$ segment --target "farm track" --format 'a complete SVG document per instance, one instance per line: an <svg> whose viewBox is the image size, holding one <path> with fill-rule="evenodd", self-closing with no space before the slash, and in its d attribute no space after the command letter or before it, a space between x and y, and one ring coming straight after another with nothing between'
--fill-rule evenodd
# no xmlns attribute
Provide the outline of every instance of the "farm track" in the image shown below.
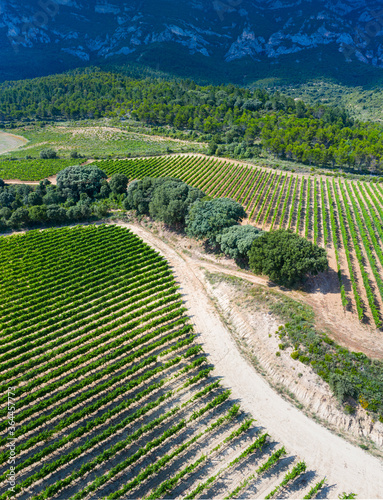
<svg viewBox="0 0 383 500"><path fill-rule="evenodd" d="M323 217L328 217L329 207L329 198L328 189L332 189L333 209L339 218L338 204L342 208L341 212L348 235L346 242L338 225L339 254L338 258L341 269L341 280L331 293L339 296L342 302L349 302L349 307L362 323L370 326L371 330L383 328L383 301L379 295L379 274L383 265L377 263L376 270L371 260L378 261L377 247L382 245L382 239L379 235L376 242L369 242L374 248L369 260L363 245L360 229L354 216L353 224L356 228L356 236L351 237L347 212L350 206L354 211L354 205L350 200L345 204L343 192L333 191L332 182L328 185L322 181L329 178L309 175L298 175L251 165L232 160L211 158L196 154L169 156L152 159L120 160L101 161L97 164L110 174L114 172L123 172L130 178L160 175L156 165L161 165L160 176L171 175L205 191L210 196L229 196L240 201L248 211L248 218L245 222L266 230L282 228L290 228L298 234L326 247L324 239L328 234L332 236L329 228L324 228ZM378 188L371 184L371 191L367 182L358 183L367 189L369 202L374 206L375 217L383 220L383 198ZM353 181L341 181L347 196ZM350 249L350 264L346 260L345 243ZM359 257L355 245L361 248L364 257ZM330 273L338 272L338 260ZM294 177L291 186L289 180L292 175ZM363 222L365 217L362 212L361 217Z"/></svg>
<svg viewBox="0 0 383 500"><path fill-rule="evenodd" d="M317 473L321 476L326 476L331 484L338 483L337 477L342 477L342 483L358 492L362 498L378 498L383 490L383 465L381 461L369 456L359 448L352 446L305 416L275 393L253 369L241 357L226 328L222 323L204 288L203 270L225 272L223 267L203 262L195 262L189 257L179 254L160 239L138 225L126 225L144 240L163 253L170 263L180 283L185 302L192 315L192 319L202 344L219 372L223 374L225 381L240 398L244 408L257 418L258 424L264 425L274 439L283 443L300 457L306 460L314 456ZM258 278L250 279L246 273L226 271L225 273L239 275L254 282L267 282ZM336 491L331 491L332 497ZM261 398L262 404L258 404Z"/></svg>
<svg viewBox="0 0 383 500"><path fill-rule="evenodd" d="M218 464L224 468L222 491L228 493L233 481L237 484L239 463L254 464L277 442L242 409L237 398L212 364L213 358L197 344L193 326L187 316L179 290L166 259L125 228L116 226L91 225L32 232L0 240L2 278L0 284L0 292L3 297L0 352L0 376L5 392L0 399L5 404L7 400L7 383L15 387L13 400L17 413L17 425L14 432L16 460L15 469L17 480L13 494L8 489L9 451L5 445L0 453L0 498L34 499L61 498L99 498L107 494L110 498L160 497L176 488L194 491L201 478L209 485L214 483ZM7 404L1 407L0 443L7 444ZM13 259L20 259L20 266L13 266Z"/></svg>

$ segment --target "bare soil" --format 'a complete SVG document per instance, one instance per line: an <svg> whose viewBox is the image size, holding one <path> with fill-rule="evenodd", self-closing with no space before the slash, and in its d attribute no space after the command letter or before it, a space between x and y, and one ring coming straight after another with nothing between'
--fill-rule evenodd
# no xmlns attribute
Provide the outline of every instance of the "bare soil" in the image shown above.
<svg viewBox="0 0 383 500"><path fill-rule="evenodd" d="M336 496L346 489L358 493L358 498L383 498L383 462L334 434L309 418L275 391L270 386L242 356L228 329L222 321L208 293L204 272L224 272L231 275L237 275L257 284L269 285L267 280L242 271L234 271L232 263L225 261L203 260L203 257L182 248L177 237L167 234L173 241L172 245L137 224L126 224L121 224L129 228L168 259L179 282L186 303L200 340L219 374L223 376L226 385L232 388L234 395L240 399L244 409L252 413L260 424L265 426L273 438L284 444L290 452L294 453L309 464L313 464L321 477L326 476L328 484L336 485L330 494ZM307 300L307 293L285 291L292 296ZM334 329L341 324L344 318L333 318ZM313 302L319 308L319 302ZM329 290L333 289L330 281ZM318 291L319 296L325 295Z"/></svg>
<svg viewBox="0 0 383 500"><path fill-rule="evenodd" d="M9 179L11 180L6 180L6 184L19 184L34 185L38 185L40 181L22 181L18 179ZM55 175L53 176L47 177L47 179L52 183L50 184L56 185L57 183L56 178L57 176Z"/></svg>
<svg viewBox="0 0 383 500"><path fill-rule="evenodd" d="M0 132L0 155L6 153L10 152L23 146L28 143L27 139L21 136L3 132Z"/></svg>

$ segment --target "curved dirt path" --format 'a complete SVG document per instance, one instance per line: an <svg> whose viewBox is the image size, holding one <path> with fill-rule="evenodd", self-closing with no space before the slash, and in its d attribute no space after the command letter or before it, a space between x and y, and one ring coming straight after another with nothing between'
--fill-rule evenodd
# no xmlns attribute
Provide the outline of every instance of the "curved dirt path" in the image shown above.
<svg viewBox="0 0 383 500"><path fill-rule="evenodd" d="M0 155L14 150L28 143L28 140L23 137L8 133L2 132L0 132Z"/></svg>
<svg viewBox="0 0 383 500"><path fill-rule="evenodd" d="M330 496L334 498L344 491L358 493L358 499L383 499L383 462L337 436L306 416L276 393L258 373L242 358L229 332L222 322L204 287L202 266L210 269L216 267L222 272L226 272L221 267L196 261L180 254L160 239L140 226L133 224L120 224L131 230L167 258L180 284L184 299L199 338L216 369L218 374L222 376L226 385L232 389L234 397L239 398L244 409L252 413L259 423L264 426L273 438L285 445L289 453L295 454L317 472L319 479L326 476L328 485L332 486ZM254 282L265 283L262 279L254 277ZM226 270L229 275L234 273Z"/></svg>
<svg viewBox="0 0 383 500"><path fill-rule="evenodd" d="M5 184L14 184L21 185L19 184L30 185L40 185L38 184L42 181L24 181L17 179L6 179L3 181L7 183ZM48 179L51 183L52 185L56 185L57 183L57 175L55 175L45 178Z"/></svg>

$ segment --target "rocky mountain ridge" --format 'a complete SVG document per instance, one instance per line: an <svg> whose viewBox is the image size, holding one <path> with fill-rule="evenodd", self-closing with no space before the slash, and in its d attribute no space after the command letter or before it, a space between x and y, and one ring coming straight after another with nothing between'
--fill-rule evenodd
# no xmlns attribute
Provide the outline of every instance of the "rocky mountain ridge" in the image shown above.
<svg viewBox="0 0 383 500"><path fill-rule="evenodd" d="M117 57L139 61L145 51L152 47L180 46L191 55L200 56L210 62L230 63L243 60L276 62L283 56L294 56L298 62L300 56L309 50L321 48L325 58L327 53L343 53L344 60L361 62L383 69L383 9L379 1L371 0L316 0L185 0L181 3L174 0L97 0L93 2L82 0L0 0L0 49L3 54L0 70L4 61L26 57L34 51L48 50L55 54L55 62L62 60L73 67L78 63L85 64L102 61L110 61Z"/></svg>

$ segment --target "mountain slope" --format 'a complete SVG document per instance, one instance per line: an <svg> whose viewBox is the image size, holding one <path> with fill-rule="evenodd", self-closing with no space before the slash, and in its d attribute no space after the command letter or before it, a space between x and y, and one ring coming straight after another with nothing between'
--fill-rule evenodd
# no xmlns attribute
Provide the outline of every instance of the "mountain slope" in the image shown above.
<svg viewBox="0 0 383 500"><path fill-rule="evenodd" d="M344 67L347 61L359 62L383 69L383 13L379 1L371 0L310 1L298 0L189 0L180 3L175 0L110 0L97 0L93 2L82 0L0 0L0 46L1 52L0 73L2 78L31 76L88 64L132 61L148 63L157 68L168 70L179 65L200 65L213 73L219 67L228 73L243 74L242 67L254 73L254 65L260 70L263 64L272 65L303 64L309 53L311 64L314 60L322 67L332 70L333 62ZM25 65L26 56L32 64Z"/></svg>

